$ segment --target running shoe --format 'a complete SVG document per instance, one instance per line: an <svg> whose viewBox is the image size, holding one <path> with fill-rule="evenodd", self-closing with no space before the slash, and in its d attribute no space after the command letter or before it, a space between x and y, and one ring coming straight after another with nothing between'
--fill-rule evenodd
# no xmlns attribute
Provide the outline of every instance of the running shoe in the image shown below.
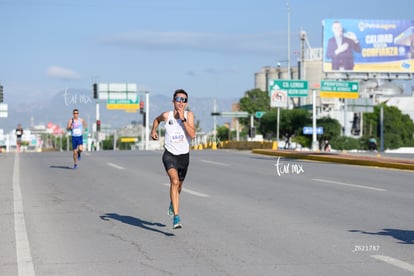
<svg viewBox="0 0 414 276"><path fill-rule="evenodd" d="M173 221L173 229L177 229L182 228L181 219L180 221L180 217L181 216L178 215L174 216Z"/></svg>
<svg viewBox="0 0 414 276"><path fill-rule="evenodd" d="M174 212L172 204L172 203L171 201L169 207L168 212L168 216L172 218L174 216Z"/></svg>
<svg viewBox="0 0 414 276"><path fill-rule="evenodd" d="M81 152L78 152L78 159L80 162L81 158Z"/></svg>
<svg viewBox="0 0 414 276"><path fill-rule="evenodd" d="M74 164L74 165L73 169L77 169L77 164Z"/></svg>

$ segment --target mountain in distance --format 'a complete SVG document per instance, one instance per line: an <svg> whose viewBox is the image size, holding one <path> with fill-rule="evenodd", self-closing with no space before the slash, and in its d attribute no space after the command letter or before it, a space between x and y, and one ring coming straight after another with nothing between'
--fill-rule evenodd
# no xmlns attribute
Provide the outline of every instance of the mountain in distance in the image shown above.
<svg viewBox="0 0 414 276"><path fill-rule="evenodd" d="M36 103L17 103L17 99L11 99L8 103L8 118L0 118L0 128L7 132L14 130L19 122L25 129L32 126L41 125L46 125L52 123L64 129L67 122L72 116L72 110L75 108L79 109L81 117L85 119L90 127L95 123L96 117L96 100L92 98L90 90L70 88L59 92L53 97ZM124 110L107 110L105 101L99 100L99 112L102 128L107 128L111 130L119 129L128 125L134 121L142 124L143 115L138 112L127 112ZM214 99L211 97L194 97L190 96L188 108L194 113L196 122L200 122L201 131L206 133L213 130L213 116L210 116L214 109ZM149 93L149 121L151 126L154 118L163 112L172 110L172 96L168 96L157 94L153 95ZM239 102L239 98L216 98L216 112L227 112L232 110L232 104ZM227 122L231 122L231 118L222 118L217 115L217 125L222 125ZM145 101L145 95L141 95L141 100Z"/></svg>

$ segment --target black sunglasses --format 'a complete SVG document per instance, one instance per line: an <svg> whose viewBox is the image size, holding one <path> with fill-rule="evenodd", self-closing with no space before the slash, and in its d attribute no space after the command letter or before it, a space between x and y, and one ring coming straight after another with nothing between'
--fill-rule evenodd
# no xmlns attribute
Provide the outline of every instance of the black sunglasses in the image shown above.
<svg viewBox="0 0 414 276"><path fill-rule="evenodd" d="M176 97L175 96L174 101L177 102L187 103L188 99L185 97Z"/></svg>

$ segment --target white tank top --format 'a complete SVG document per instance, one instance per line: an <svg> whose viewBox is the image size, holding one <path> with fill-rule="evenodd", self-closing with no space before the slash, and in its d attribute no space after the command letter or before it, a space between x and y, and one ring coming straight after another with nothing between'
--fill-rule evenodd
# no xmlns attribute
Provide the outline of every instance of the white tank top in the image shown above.
<svg viewBox="0 0 414 276"><path fill-rule="evenodd" d="M182 121L174 119L173 111L170 111L168 115L168 119L165 123L165 130L166 128L164 147L167 150L171 153L175 155L185 154L189 152L189 148L191 141L190 137L187 136ZM187 112L186 110L183 117L187 118Z"/></svg>
<svg viewBox="0 0 414 276"><path fill-rule="evenodd" d="M72 130L72 136L77 137L78 137L82 136L83 126L83 125L80 119L77 120L73 119L72 120L73 126L74 126Z"/></svg>

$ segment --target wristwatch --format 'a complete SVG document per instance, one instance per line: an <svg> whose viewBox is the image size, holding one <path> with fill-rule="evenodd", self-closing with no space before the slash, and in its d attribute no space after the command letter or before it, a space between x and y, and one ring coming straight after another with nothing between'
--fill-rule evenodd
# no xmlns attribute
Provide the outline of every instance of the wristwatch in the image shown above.
<svg viewBox="0 0 414 276"><path fill-rule="evenodd" d="M186 118L180 120L183 122L183 123L188 121L186 119Z"/></svg>

